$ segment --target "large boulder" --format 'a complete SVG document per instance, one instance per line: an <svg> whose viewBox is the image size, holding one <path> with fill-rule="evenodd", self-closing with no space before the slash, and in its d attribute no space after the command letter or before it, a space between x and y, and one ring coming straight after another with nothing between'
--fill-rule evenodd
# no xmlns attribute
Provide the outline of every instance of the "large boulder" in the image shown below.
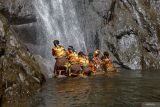
<svg viewBox="0 0 160 107"><path fill-rule="evenodd" d="M36 61L36 63L37 61L42 71L42 73L45 77L46 78L52 78L53 76L53 72L54 64L48 60L44 58L43 58L39 55L34 55L34 57Z"/></svg>

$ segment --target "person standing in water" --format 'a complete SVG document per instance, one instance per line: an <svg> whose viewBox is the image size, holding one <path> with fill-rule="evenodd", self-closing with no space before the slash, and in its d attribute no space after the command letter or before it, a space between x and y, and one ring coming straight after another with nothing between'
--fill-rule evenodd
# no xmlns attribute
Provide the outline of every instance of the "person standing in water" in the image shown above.
<svg viewBox="0 0 160 107"><path fill-rule="evenodd" d="M93 53L89 53L88 55L89 63L88 65L91 72L94 74L96 73L96 64L93 60Z"/></svg>
<svg viewBox="0 0 160 107"><path fill-rule="evenodd" d="M75 51L73 47L74 46L69 46L68 48L68 52L67 50L66 54L69 64L66 65L70 65L67 67L69 68L68 71L69 76L78 76L81 72L82 71L81 66L79 63L79 60L78 55Z"/></svg>
<svg viewBox="0 0 160 107"><path fill-rule="evenodd" d="M96 71L100 71L101 69L101 61L100 57L101 51L98 49L96 49L93 54L93 60L95 64L96 68Z"/></svg>
<svg viewBox="0 0 160 107"><path fill-rule="evenodd" d="M113 72L117 71L113 66L113 64L109 57L109 53L108 52L104 52L103 55L101 65L102 63L102 67L104 71L109 72Z"/></svg>
<svg viewBox="0 0 160 107"><path fill-rule="evenodd" d="M66 51L66 55L71 65L72 64L78 63L78 55L75 51L73 47L74 46L69 46L68 49L68 51Z"/></svg>
<svg viewBox="0 0 160 107"><path fill-rule="evenodd" d="M54 72L55 76L64 74L65 76L66 74L66 70L65 63L68 61L66 57L66 54L64 46L60 45L59 41L58 40L54 40L53 42L54 46L52 49L52 54L55 58L56 62L54 68Z"/></svg>
<svg viewBox="0 0 160 107"><path fill-rule="evenodd" d="M82 51L78 53L79 61L80 64L82 68L82 74L86 76L90 76L92 73L89 67L89 60L88 56L86 56Z"/></svg>

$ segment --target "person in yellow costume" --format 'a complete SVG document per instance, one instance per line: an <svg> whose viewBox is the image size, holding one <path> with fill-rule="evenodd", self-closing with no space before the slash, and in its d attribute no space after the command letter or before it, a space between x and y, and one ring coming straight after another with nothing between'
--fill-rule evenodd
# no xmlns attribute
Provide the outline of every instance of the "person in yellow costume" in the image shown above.
<svg viewBox="0 0 160 107"><path fill-rule="evenodd" d="M93 56L96 57L94 56L98 56L102 53L101 52L98 48L94 51Z"/></svg>
<svg viewBox="0 0 160 107"><path fill-rule="evenodd" d="M91 63L89 61L89 57L84 54L83 52L80 52L78 53L79 57L79 62L81 65L83 71L82 74L86 76L91 76L92 75L94 71L93 70L93 65L91 65Z"/></svg>
<svg viewBox="0 0 160 107"><path fill-rule="evenodd" d="M78 63L79 59L78 58L78 54L77 54L72 46L69 46L68 48L68 52L67 50L66 55L70 63L73 64Z"/></svg>
<svg viewBox="0 0 160 107"><path fill-rule="evenodd" d="M52 55L56 57L54 58L60 58L66 56L66 54L64 46L60 45L58 40L56 40L52 43L54 43L54 47L52 49Z"/></svg>
<svg viewBox="0 0 160 107"><path fill-rule="evenodd" d="M66 52L64 46L60 45L58 40L54 40L53 42L54 46L52 49L52 54L55 58L56 62L54 68L54 72L55 76L64 74L65 76L66 74L66 70L65 63L68 61L66 57Z"/></svg>
<svg viewBox="0 0 160 107"><path fill-rule="evenodd" d="M90 71L94 74L96 73L96 65L94 61L93 60L93 53L89 53L88 55L89 59L89 67Z"/></svg>
<svg viewBox="0 0 160 107"><path fill-rule="evenodd" d="M78 53L79 63L83 66L87 66L89 63L88 57L82 52L80 52Z"/></svg>
<svg viewBox="0 0 160 107"><path fill-rule="evenodd" d="M81 72L82 71L81 66L79 63L79 60L78 55L75 51L73 47L74 46L69 46L68 48L68 52L67 50L66 55L70 65L69 68L69 76L78 76Z"/></svg>
<svg viewBox="0 0 160 107"><path fill-rule="evenodd" d="M102 54L100 50L98 49L96 49L93 54L93 60L95 64L96 68L96 71L101 71L101 62L100 55Z"/></svg>
<svg viewBox="0 0 160 107"><path fill-rule="evenodd" d="M112 62L109 58L109 53L108 52L104 52L103 56L104 55L102 58L102 63L101 61L102 66L105 71L109 72L118 71L113 67L113 63Z"/></svg>

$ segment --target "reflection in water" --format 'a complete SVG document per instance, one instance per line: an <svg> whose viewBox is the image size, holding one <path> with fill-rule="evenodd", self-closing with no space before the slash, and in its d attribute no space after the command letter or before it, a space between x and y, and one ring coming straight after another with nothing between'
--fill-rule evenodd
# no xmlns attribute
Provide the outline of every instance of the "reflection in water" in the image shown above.
<svg viewBox="0 0 160 107"><path fill-rule="evenodd" d="M86 78L66 78L52 79L47 82L42 89L42 91L37 95L30 99L29 101L19 102L14 107L67 107L86 107L84 106L91 107L135 107L135 105L139 105L139 107L142 102L156 102L160 101L160 87L159 83L160 81L160 77L159 79L160 73L158 72L121 72L117 73L113 73L107 74L104 76L97 76ZM3 106L6 107L12 107L14 106Z"/></svg>

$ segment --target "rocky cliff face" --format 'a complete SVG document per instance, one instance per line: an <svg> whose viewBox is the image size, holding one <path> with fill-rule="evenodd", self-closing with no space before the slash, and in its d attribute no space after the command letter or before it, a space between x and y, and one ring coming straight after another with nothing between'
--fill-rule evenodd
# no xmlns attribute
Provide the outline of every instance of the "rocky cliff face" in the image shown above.
<svg viewBox="0 0 160 107"><path fill-rule="evenodd" d="M26 45L29 44L36 44L38 40L37 39L36 24L37 24L36 15L34 11L34 6L32 4L33 1L31 0L1 0L0 3L1 13L7 18L10 25L14 30L17 34L17 38L23 41ZM32 50L30 47L30 51Z"/></svg>
<svg viewBox="0 0 160 107"><path fill-rule="evenodd" d="M159 17L160 9L160 1L158 0L102 0L73 0L81 26L86 35L86 41L88 49L92 49L99 48L104 51L106 50L109 51L113 59L118 62L122 66L127 66L132 69L147 69L151 68L158 69L160 68L160 46L159 42L160 38L160 15ZM94 50L89 50L92 51Z"/></svg>
<svg viewBox="0 0 160 107"><path fill-rule="evenodd" d="M20 24L24 24L24 21L23 22L19 22L19 20L24 20L26 21L25 23L31 23L29 22L31 18L27 18L26 16L22 17L17 15L18 14L12 14L12 13L9 9L9 7L5 7L1 5L0 6L0 53L0 63L1 75L2 77L0 78L2 82L3 94L4 97L3 98L14 101L15 99L20 98L31 95L32 94L40 87L44 80L45 80L40 68L38 64L33 56L29 51L27 47L17 38L17 34L11 25Z"/></svg>
<svg viewBox="0 0 160 107"><path fill-rule="evenodd" d="M92 51L96 48L100 48L103 51L109 51L110 55L114 62L123 67L133 69L147 69L151 68L158 69L160 68L160 46L159 42L160 38L160 1L158 0L72 0L73 3L76 10L77 17L79 21L82 30L85 34L85 41L87 45L88 51ZM39 42L45 43L45 37L39 37L36 29L40 27L36 19L36 14L34 10L33 1L17 0L14 1L10 0L1 0L2 7L4 7L8 10L3 10L3 11L14 29L15 32L19 34L18 36L28 47L33 53L39 53L43 51L43 46L39 46ZM10 15L5 14L10 12ZM40 54L43 56L43 53Z"/></svg>

